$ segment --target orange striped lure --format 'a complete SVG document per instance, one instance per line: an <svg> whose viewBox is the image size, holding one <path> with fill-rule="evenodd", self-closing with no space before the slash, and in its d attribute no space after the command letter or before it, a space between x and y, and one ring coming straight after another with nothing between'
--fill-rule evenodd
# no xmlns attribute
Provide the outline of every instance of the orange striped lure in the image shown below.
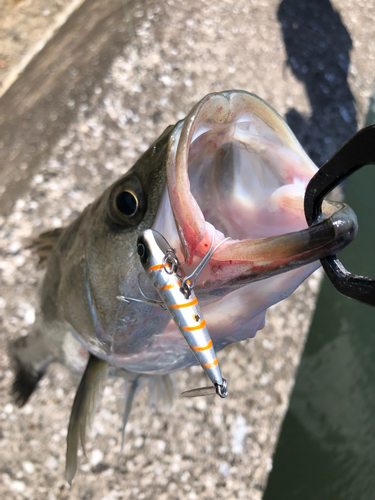
<svg viewBox="0 0 375 500"><path fill-rule="evenodd" d="M195 389L183 393L184 397L189 397L212 394L216 393L224 399L228 394L226 379L222 377L218 361L206 323L194 292L188 281L184 280L178 273L179 269L179 262L175 253L161 234L154 230L148 229L138 237L137 250L146 274L150 279L158 293L162 302L168 311L201 366L213 383L213 387L207 387ZM205 260L208 262L210 256Z"/></svg>

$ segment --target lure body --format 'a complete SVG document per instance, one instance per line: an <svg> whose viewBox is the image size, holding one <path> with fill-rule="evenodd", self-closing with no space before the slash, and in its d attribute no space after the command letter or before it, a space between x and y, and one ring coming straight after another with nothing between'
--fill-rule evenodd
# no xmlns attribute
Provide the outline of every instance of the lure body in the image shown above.
<svg viewBox="0 0 375 500"><path fill-rule="evenodd" d="M150 229L145 231L139 236L137 244L141 262L147 275L153 284L166 308L170 314L174 322L185 339L197 360L209 378L217 389L218 394L223 397L227 396L226 383L222 376L215 350L199 304L193 290L187 295L183 290L183 278L177 272L177 258L175 262L175 268L166 255L176 256L168 243L162 235L156 231Z"/></svg>

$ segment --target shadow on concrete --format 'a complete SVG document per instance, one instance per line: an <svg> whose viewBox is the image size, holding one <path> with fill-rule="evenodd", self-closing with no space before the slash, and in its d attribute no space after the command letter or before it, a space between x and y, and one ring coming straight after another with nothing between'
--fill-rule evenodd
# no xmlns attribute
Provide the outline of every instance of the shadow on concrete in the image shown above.
<svg viewBox="0 0 375 500"><path fill-rule="evenodd" d="M355 102L347 81L350 58L349 54L352 47L352 40L338 13L334 10L329 0L283 0L279 5L278 16L281 26L288 59L287 63L296 78L305 84L311 107L311 116L305 119L296 109L290 109L286 116L286 120L309 155L319 167L357 130Z"/></svg>

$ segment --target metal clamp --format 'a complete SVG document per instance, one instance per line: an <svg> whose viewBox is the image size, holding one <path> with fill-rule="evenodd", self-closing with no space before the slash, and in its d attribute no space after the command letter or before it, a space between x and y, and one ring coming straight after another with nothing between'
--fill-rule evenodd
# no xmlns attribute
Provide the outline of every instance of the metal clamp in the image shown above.
<svg viewBox="0 0 375 500"><path fill-rule="evenodd" d="M370 164L375 164L375 124L361 130L354 135L321 167L310 181L306 189L304 204L305 216L309 227L319 221L322 212L322 203L327 194L337 186L345 179L364 166ZM344 295L369 305L375 306L375 280L366 277L355 275L347 271L335 254L321 259L321 263L327 275L337 290Z"/></svg>

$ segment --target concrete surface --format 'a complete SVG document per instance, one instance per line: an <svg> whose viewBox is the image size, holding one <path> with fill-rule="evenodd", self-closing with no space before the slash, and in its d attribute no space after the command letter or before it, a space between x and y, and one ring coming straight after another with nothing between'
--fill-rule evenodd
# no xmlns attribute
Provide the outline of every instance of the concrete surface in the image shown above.
<svg viewBox="0 0 375 500"><path fill-rule="evenodd" d="M0 97L10 87L32 59L54 35L84 0L56 0L52 2L45 0L1 0L0 7L1 30L0 35Z"/></svg>
<svg viewBox="0 0 375 500"><path fill-rule="evenodd" d="M111 14L100 13L100 29L90 25L90 16L101 9L99 0L86 0L67 27L92 33L84 62L74 57L78 47L66 46L65 63L57 86L52 62L44 70L39 98L29 98L28 77L55 47L62 49L66 27L45 48L0 100L0 164L2 196L0 226L1 317L0 384L0 497L10 499L210 499L261 498L267 476L272 464L272 455L309 324L320 279L315 275L292 296L268 312L267 327L254 339L222 351L220 361L224 372L230 374L232 396L223 402L216 399L177 400L172 415L154 414L146 408L146 396L141 394L130 417L124 453L118 461L122 402L122 381L110 381L96 418L88 445L88 458L80 457L80 469L71 491L64 482L65 438L70 409L78 381L61 366L53 366L30 401L21 411L12 404L9 392L12 377L6 353L7 339L26 333L35 313L37 287L43 272L35 270L35 260L24 247L29 238L44 230L66 224L112 181L122 174L167 125L184 117L194 103L210 91L237 88L257 93L286 117L307 150L319 164L363 123L375 72L374 3L351 0L332 1L336 14L328 0L279 2L275 0L178 2L174 0L107 4ZM176 374L179 390L203 383L200 369Z"/></svg>

